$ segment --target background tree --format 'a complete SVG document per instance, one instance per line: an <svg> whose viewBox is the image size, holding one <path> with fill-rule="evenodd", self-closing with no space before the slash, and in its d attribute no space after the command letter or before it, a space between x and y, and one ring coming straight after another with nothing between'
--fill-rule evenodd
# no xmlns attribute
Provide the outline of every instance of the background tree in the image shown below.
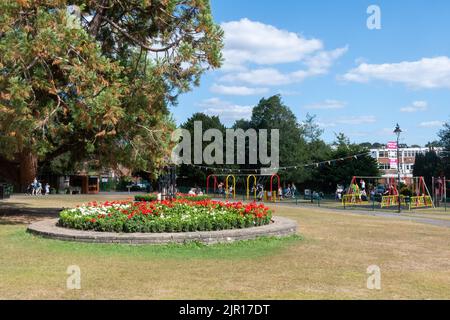
<svg viewBox="0 0 450 320"><path fill-rule="evenodd" d="M443 172L446 177L450 177L450 124L448 121L446 124L445 122L443 129L440 130L439 134L440 142L440 146L443 147L442 160L442 168L444 172Z"/></svg>
<svg viewBox="0 0 450 320"><path fill-rule="evenodd" d="M191 136L191 163L194 164L194 123L199 120L202 124L202 137L204 132L210 129L219 129L225 138L225 127L217 116L210 116L203 113L194 113L187 121L181 125L181 128L188 130ZM181 165L179 171L179 181L180 186L188 187L201 186L206 187L206 179L207 175L213 173L212 171L189 165ZM202 142L202 153L206 146L212 142ZM215 164L211 167L219 168L224 166L219 164ZM199 165L208 166L203 163ZM223 152L225 158L225 154L224 149ZM228 164L226 168L230 167Z"/></svg>
<svg viewBox="0 0 450 320"><path fill-rule="evenodd" d="M372 144L372 148L377 149L378 149L382 148L386 145L378 142L376 142Z"/></svg>
<svg viewBox="0 0 450 320"><path fill-rule="evenodd" d="M352 157L349 159L334 161L320 165L318 169L317 179L312 181L311 185L325 192L334 192L337 184L348 185L353 176L372 176L376 177L380 174L377 161L368 154L369 150L366 148L358 144L350 143L350 140L342 133L337 133L335 142L332 144L335 146L330 153L330 159L338 159ZM355 158L351 156L362 154L366 153Z"/></svg>
<svg viewBox="0 0 450 320"><path fill-rule="evenodd" d="M428 142L425 146L426 148L430 148L443 147L443 145L441 141L435 140L434 141Z"/></svg>
<svg viewBox="0 0 450 320"><path fill-rule="evenodd" d="M368 142L362 142L364 143L360 143L359 145L364 148L371 149L372 147L372 143Z"/></svg>
<svg viewBox="0 0 450 320"><path fill-rule="evenodd" d="M115 1L111 0L91 1L56 1L6 0L0 2L0 159L5 168L20 164L20 181L22 188L35 178L38 166L50 163L61 156L68 157L69 162L86 162L97 167L114 167L121 164L130 168L155 173L169 153L169 134L175 124L170 116L168 106L176 103L177 96L198 84L201 75L206 69L220 67L223 32L213 21L208 0L191 0Z"/></svg>
<svg viewBox="0 0 450 320"><path fill-rule="evenodd" d="M261 99L258 104L253 110L250 122L251 127L257 130L262 129L268 129L268 150L270 150L270 129L278 129L280 138L279 147L280 167L293 166L305 163L308 159L306 148L306 143L302 128L298 123L295 114L282 102L280 94L265 99ZM279 172L283 181L298 181L305 178L307 174L302 166L295 168Z"/></svg>
<svg viewBox="0 0 450 320"><path fill-rule="evenodd" d="M442 171L442 160L437 154L434 150L430 150L423 154L420 153L416 155L413 170L413 176L418 177L423 176L427 186L432 186L432 177L437 177L441 175Z"/></svg>

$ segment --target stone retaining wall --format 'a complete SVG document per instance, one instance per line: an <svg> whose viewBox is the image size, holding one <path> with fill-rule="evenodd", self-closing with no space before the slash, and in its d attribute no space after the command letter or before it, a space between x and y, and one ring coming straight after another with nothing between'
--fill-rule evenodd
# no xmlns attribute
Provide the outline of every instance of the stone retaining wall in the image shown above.
<svg viewBox="0 0 450 320"><path fill-rule="evenodd" d="M33 223L28 227L27 232L47 238L68 241L99 243L145 244L154 244L183 243L193 241L197 241L208 244L232 242L238 240L246 240L264 236L284 237L296 234L297 230L297 224L295 221L281 217L273 217L273 223L263 226L241 229L214 231L182 232L180 233L120 233L89 231L77 230L56 226L58 219L49 219Z"/></svg>

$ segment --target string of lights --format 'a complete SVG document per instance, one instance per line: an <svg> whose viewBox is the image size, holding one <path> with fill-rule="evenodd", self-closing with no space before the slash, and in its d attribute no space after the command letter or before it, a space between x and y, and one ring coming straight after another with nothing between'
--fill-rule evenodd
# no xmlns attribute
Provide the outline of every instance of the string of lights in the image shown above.
<svg viewBox="0 0 450 320"><path fill-rule="evenodd" d="M232 173L234 172L239 173L243 172L254 173L269 171L281 171L285 170L311 167L315 167L317 168L323 165L332 165L338 162L347 160L352 159L357 159L366 155L370 155L370 152L366 152L353 155L317 162L302 164L288 166L278 167L265 167L252 169L242 168L235 168L215 167L202 165L192 164L182 164L203 170L207 170L215 172L219 171L220 172L225 172Z"/></svg>

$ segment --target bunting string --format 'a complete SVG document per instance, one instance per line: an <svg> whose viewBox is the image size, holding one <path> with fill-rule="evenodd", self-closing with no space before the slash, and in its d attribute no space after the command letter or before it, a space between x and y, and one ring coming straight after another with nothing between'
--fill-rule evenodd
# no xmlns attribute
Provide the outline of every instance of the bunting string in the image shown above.
<svg viewBox="0 0 450 320"><path fill-rule="evenodd" d="M339 158L326 160L324 161L302 164L288 166L278 167L264 167L252 169L244 168L233 168L215 167L202 165L192 164L181 164L188 166L204 170L207 170L215 172L221 172L234 173L232 172L241 173L245 172L250 173L255 173L269 171L282 171L284 170L314 167L318 168L324 165L333 165L339 162L351 159L357 159L364 156L370 155L370 152L361 153L352 155Z"/></svg>

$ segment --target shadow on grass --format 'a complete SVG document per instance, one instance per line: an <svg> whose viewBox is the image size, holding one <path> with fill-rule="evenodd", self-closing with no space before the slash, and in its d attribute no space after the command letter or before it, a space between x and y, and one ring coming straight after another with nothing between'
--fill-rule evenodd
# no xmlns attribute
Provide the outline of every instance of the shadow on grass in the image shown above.
<svg viewBox="0 0 450 320"><path fill-rule="evenodd" d="M39 220L45 219L54 218L58 217L60 209L54 208L43 208L29 207L31 208L24 207L24 203L19 203L7 202L9 203L0 204L0 225L11 224L28 224L34 221Z"/></svg>

